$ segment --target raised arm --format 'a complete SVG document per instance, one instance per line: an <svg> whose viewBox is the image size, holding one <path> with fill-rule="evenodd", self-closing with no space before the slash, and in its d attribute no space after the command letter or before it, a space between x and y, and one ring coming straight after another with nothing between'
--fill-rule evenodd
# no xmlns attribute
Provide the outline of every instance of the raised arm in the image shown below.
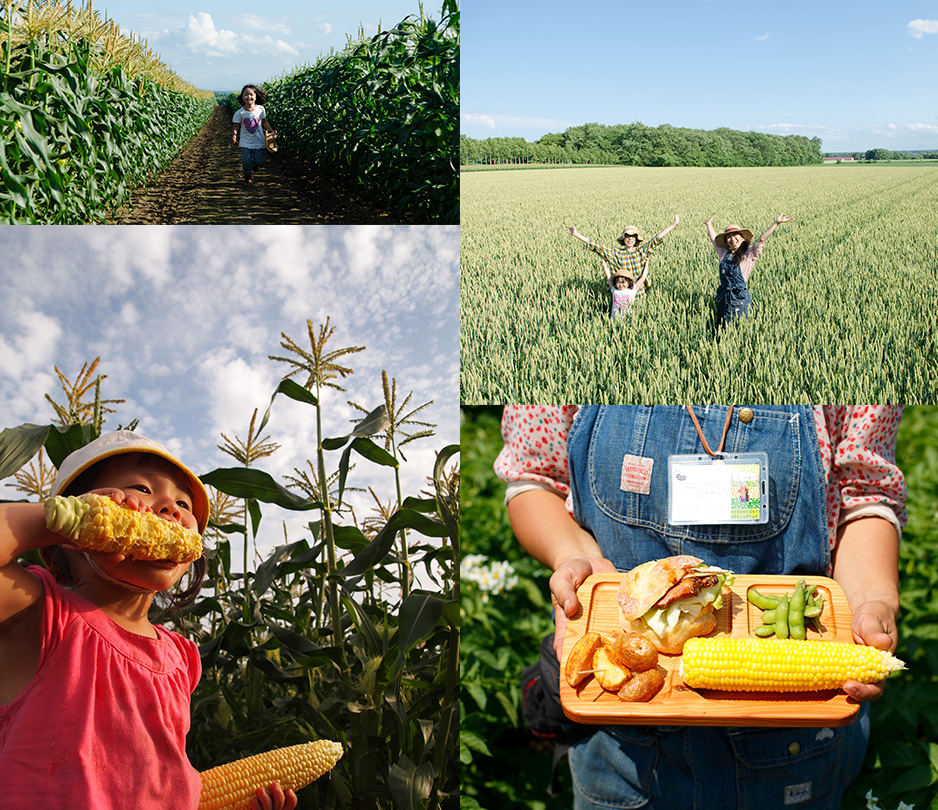
<svg viewBox="0 0 938 810"><path fill-rule="evenodd" d="M784 215L779 215L777 218L761 236L757 238L752 247L763 245L766 240L774 231L777 225L792 221L792 217Z"/></svg>
<svg viewBox="0 0 938 810"><path fill-rule="evenodd" d="M650 263L650 258L645 260L641 273L638 278L635 282L635 288L636 292L641 289L646 282Z"/></svg>
<svg viewBox="0 0 938 810"><path fill-rule="evenodd" d="M39 503L0 503L0 623L19 612L39 598L42 592L42 586L38 579L17 563L18 557L31 551L62 542L62 538L46 530L43 504Z"/></svg>
<svg viewBox="0 0 938 810"><path fill-rule="evenodd" d="M712 223L713 217L709 217L705 222L706 227L709 238L712 244L716 238L717 234Z"/></svg>
<svg viewBox="0 0 938 810"><path fill-rule="evenodd" d="M576 231L576 226L569 226L566 228L566 232L583 242L588 244L589 239Z"/></svg>
<svg viewBox="0 0 938 810"><path fill-rule="evenodd" d="M550 579L552 601L555 607L555 620L556 628L554 646L559 660L561 654L567 619L575 615L579 607L576 590L588 576L594 573L615 572L613 564L604 557L596 540L576 523L567 510L562 496L546 490L527 490L513 497L508 504L509 517L516 537L524 548L536 559L554 571Z"/></svg>
<svg viewBox="0 0 938 810"><path fill-rule="evenodd" d="M670 225L665 228L658 234L657 234L656 238L660 239L667 235L672 230L679 224L680 220L679 215L675 215L674 220Z"/></svg>
<svg viewBox="0 0 938 810"><path fill-rule="evenodd" d="M601 265L605 275L607 283L611 286L612 282L612 274L607 263L605 259L601 259Z"/></svg>

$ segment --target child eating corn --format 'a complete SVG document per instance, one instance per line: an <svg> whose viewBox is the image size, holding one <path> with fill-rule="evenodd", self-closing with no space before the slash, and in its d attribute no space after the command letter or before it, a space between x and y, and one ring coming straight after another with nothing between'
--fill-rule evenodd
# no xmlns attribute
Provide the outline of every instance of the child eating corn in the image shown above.
<svg viewBox="0 0 938 810"><path fill-rule="evenodd" d="M46 511L42 503L0 503L0 716L0 765L7 802L16 807L38 803L47 808L93 808L97 810L176 807L196 810L202 779L186 757L185 740L190 720L189 700L201 674L200 654L194 642L149 621L148 612L156 594L167 594L189 571L190 585L166 600L177 607L192 603L200 591L205 573L204 556L193 562L144 558L132 542L124 542L123 553L78 546L48 528ZM128 430L106 434L66 457L58 471L52 495L100 494L142 515L151 515L200 535L209 523L209 496L198 477L160 445ZM274 785L251 802L256 809L294 810L297 796ZM18 564L17 557L37 549L49 569Z"/></svg>

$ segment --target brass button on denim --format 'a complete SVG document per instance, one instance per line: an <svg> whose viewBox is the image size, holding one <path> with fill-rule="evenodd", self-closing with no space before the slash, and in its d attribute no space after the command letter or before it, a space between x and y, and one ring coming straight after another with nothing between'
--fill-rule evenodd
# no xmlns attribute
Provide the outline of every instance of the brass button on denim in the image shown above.
<svg viewBox="0 0 938 810"><path fill-rule="evenodd" d="M753 421L754 417L753 411L747 407L743 407L738 413L738 417L742 422L747 424Z"/></svg>

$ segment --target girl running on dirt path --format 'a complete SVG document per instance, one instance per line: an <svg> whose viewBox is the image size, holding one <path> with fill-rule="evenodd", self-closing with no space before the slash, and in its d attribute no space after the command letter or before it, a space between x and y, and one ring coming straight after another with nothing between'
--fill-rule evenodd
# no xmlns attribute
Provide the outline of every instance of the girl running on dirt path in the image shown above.
<svg viewBox="0 0 938 810"><path fill-rule="evenodd" d="M766 231L752 244L753 235L750 230L741 228L737 225L729 225L723 233L717 234L713 226L711 217L705 221L707 231L719 261L720 280L716 295L718 326L724 325L738 318L747 316L751 305L751 297L747 287L747 281L751 274L755 261L761 254L764 243L779 224L792 221L791 216L779 215Z"/></svg>
<svg viewBox="0 0 938 810"><path fill-rule="evenodd" d="M267 152L264 131L276 133L267 120L263 105L267 100L266 94L254 85L245 85L238 98L242 106L234 115L232 120L233 126L232 143L238 146L240 134L241 159L245 181L250 185L253 181L253 173L265 162Z"/></svg>

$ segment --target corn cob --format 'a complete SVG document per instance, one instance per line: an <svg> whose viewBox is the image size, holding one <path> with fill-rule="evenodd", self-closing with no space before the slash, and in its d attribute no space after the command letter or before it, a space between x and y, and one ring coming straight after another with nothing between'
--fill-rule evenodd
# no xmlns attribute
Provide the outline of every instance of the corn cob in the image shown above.
<svg viewBox="0 0 938 810"><path fill-rule="evenodd" d="M106 552L117 552L142 560L171 560L178 563L192 562L202 555L201 537L196 532L151 513L140 512L118 504L106 495L87 494L80 496L56 496L45 501L45 516L47 528L71 541L80 548Z"/></svg>
<svg viewBox="0 0 938 810"><path fill-rule="evenodd" d="M813 640L761 640L749 638L692 638L685 643L682 655L683 677L687 685L696 688L730 691L762 691L785 692L839 689L848 681L875 683L904 668L904 663L888 652L867 646L848 643Z"/></svg>
<svg viewBox="0 0 938 810"><path fill-rule="evenodd" d="M283 790L298 790L314 781L333 768L344 753L342 743L326 740L320 740L269 751L216 767L202 773L202 787L199 806L199 810L246 810L258 788L269 788L273 782L277 782Z"/></svg>

